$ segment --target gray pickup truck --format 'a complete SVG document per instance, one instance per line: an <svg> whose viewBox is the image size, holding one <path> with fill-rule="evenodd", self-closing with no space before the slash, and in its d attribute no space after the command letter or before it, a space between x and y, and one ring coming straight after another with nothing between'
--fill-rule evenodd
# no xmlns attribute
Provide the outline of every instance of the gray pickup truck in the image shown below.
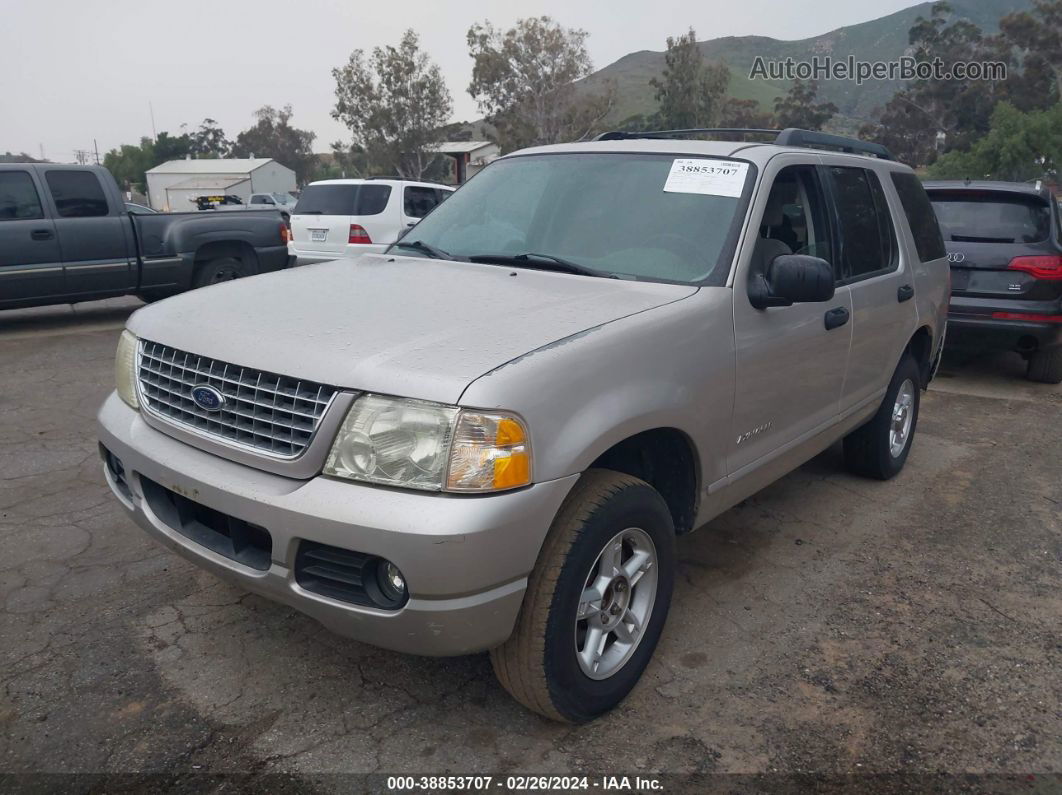
<svg viewBox="0 0 1062 795"><path fill-rule="evenodd" d="M0 163L0 309L85 301L134 293L149 301L208 284L283 268L288 264L287 228L277 211L267 210L215 215L195 212L166 214L134 214L127 211L122 196L111 174L100 166Z"/></svg>
<svg viewBox="0 0 1062 795"><path fill-rule="evenodd" d="M939 360L948 308L949 268L937 220L917 176L880 146L790 129L769 142L679 140L648 132L515 152L487 166L386 251L214 287L141 309L132 316L117 346L117 388L98 413L104 476L129 515L158 541L241 587L295 607L342 634L403 652L444 656L489 650L495 671L508 691L530 708L558 720L584 721L615 706L638 681L663 631L676 574L675 537L697 528L840 440L851 471L878 480L898 475L912 448L921 397Z"/></svg>

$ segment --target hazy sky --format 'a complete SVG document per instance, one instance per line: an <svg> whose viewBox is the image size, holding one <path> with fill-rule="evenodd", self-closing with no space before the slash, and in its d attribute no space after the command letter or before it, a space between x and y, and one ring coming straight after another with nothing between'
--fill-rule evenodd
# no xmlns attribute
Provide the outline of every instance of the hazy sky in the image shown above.
<svg viewBox="0 0 1062 795"><path fill-rule="evenodd" d="M472 70L464 36L471 23L487 19L505 28L521 17L549 14L566 26L585 28L594 65L599 68L634 50L664 50L666 37L694 27L700 40L727 35L755 34L795 40L887 14L914 3L910 0L792 0L784 3L761 0L618 0L493 2L409 0L372 3L334 0L166 0L69 0L0 0L0 151L25 152L59 161L72 161L76 149L92 149L95 138L101 153L122 143L134 143L153 132L148 102L153 104L156 130L179 133L182 122L194 128L207 116L218 120L230 138L252 123L252 111L265 104L294 106L294 125L316 132L315 151L328 151L330 141L346 137L345 130L328 115L334 102L331 68L345 62L353 49L397 42L404 28L413 27L421 36L422 45L441 67L454 99L455 119L475 119L478 110L466 90Z"/></svg>

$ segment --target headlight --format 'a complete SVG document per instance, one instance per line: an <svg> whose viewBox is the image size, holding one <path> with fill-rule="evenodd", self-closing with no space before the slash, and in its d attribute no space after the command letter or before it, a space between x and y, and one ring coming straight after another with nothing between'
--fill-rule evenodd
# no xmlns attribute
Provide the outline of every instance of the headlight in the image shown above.
<svg viewBox="0 0 1062 795"><path fill-rule="evenodd" d="M117 392L121 399L134 409L139 409L136 387L136 362L138 343L137 337L127 330L123 330L120 336L116 353L115 370Z"/></svg>
<svg viewBox="0 0 1062 795"><path fill-rule="evenodd" d="M324 474L358 481L434 491L483 492L503 490L526 485L531 482L531 454L526 430L520 420L508 415L461 410L456 407L422 401L366 395L356 399L342 425L324 467Z"/></svg>

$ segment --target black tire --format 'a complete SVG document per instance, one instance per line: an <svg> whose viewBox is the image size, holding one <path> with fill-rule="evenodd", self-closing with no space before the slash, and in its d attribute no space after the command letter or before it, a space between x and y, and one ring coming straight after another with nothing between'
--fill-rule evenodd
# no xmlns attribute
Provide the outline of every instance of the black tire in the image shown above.
<svg viewBox="0 0 1062 795"><path fill-rule="evenodd" d="M511 638L489 654L496 676L505 689L524 706L556 721L582 723L610 710L625 698L640 678L659 640L669 610L674 578L674 529L671 515L661 495L647 483L635 477L605 469L592 469L585 472L564 502L551 527L529 581L521 611ZM599 557L616 536L630 528L640 528L651 540L656 556L655 598L637 643L624 662L607 678L595 679L584 673L576 656L577 620L580 598ZM643 587L653 585L648 579Z"/></svg>
<svg viewBox="0 0 1062 795"><path fill-rule="evenodd" d="M219 257L205 262L197 266L193 279L192 288L198 288L236 279L241 278L250 274L247 268L242 261L233 257Z"/></svg>
<svg viewBox="0 0 1062 795"><path fill-rule="evenodd" d="M905 353L895 371L880 407L871 419L844 438L844 454L846 465L853 473L882 480L890 479L901 471L910 451L916 431L921 391L920 369L915 360L909 353ZM911 417L910 427L900 453L893 455L890 436L897 396L902 385L909 381L913 386L913 400L908 411Z"/></svg>
<svg viewBox="0 0 1062 795"><path fill-rule="evenodd" d="M1026 376L1028 380L1041 383L1054 384L1062 383L1062 346L1038 350L1032 353L1029 358Z"/></svg>

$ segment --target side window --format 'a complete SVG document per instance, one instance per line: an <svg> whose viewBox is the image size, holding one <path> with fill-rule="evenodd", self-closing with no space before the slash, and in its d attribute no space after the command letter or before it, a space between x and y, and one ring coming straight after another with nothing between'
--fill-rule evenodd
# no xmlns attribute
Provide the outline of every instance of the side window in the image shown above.
<svg viewBox="0 0 1062 795"><path fill-rule="evenodd" d="M61 170L63 171L47 171L46 181L55 203L58 215L65 218L91 217L106 216L109 212L106 198L98 179L94 173L87 171Z"/></svg>
<svg viewBox="0 0 1062 795"><path fill-rule="evenodd" d="M29 173L25 171L0 171L0 222L7 220L21 220L38 219L43 217L43 212L39 196Z"/></svg>
<svg viewBox="0 0 1062 795"><path fill-rule="evenodd" d="M404 213L410 217L421 218L428 214L439 202L435 189L425 187L409 186L404 189Z"/></svg>
<svg viewBox="0 0 1062 795"><path fill-rule="evenodd" d="M760 223L759 236L754 251L753 274L764 273L771 260L780 255L792 253L819 257L834 265L835 273L840 277L833 255L824 199L814 166L790 166L782 169L774 179Z"/></svg>
<svg viewBox="0 0 1062 795"><path fill-rule="evenodd" d="M946 250L936 215L927 194L917 177L913 173L899 172L892 172L891 177L899 197L921 261L926 262L938 259L946 256Z"/></svg>
<svg viewBox="0 0 1062 795"><path fill-rule="evenodd" d="M441 189L436 189L437 204L440 204L444 201L451 195L452 191L445 190Z"/></svg>
<svg viewBox="0 0 1062 795"><path fill-rule="evenodd" d="M845 280L853 280L894 268L897 262L895 237L885 198L876 174L861 168L830 166L829 171L840 228L841 250L840 264Z"/></svg>
<svg viewBox="0 0 1062 795"><path fill-rule="evenodd" d="M258 203L271 205L275 205L273 198L267 195L257 195L252 198L252 203Z"/></svg>

